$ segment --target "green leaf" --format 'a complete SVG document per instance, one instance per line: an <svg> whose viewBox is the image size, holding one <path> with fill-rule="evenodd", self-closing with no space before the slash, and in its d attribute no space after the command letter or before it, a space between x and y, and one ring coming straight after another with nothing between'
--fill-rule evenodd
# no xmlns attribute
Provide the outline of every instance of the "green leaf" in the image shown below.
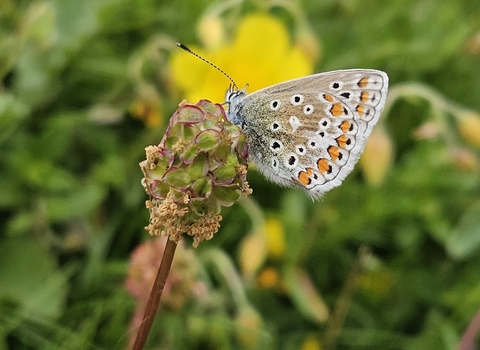
<svg viewBox="0 0 480 350"><path fill-rule="evenodd" d="M45 200L48 212L49 219L55 222L71 218L76 218L85 216L95 211L106 195L107 188L93 181L88 183L78 184L73 190L60 193L51 193Z"/></svg>
<svg viewBox="0 0 480 350"><path fill-rule="evenodd" d="M28 115L28 107L25 105L17 98L14 95L6 93L0 93L0 145L7 141L12 135L20 126L21 121Z"/></svg>
<svg viewBox="0 0 480 350"><path fill-rule="evenodd" d="M179 169L174 169L170 170L166 173L164 177L164 181L170 185L178 188L187 186L191 184L192 183L192 179L185 169L181 168Z"/></svg>
<svg viewBox="0 0 480 350"><path fill-rule="evenodd" d="M10 300L20 304L25 311L22 315L29 315L35 317L52 317L54 318L59 316L64 304L67 290L66 285L66 278L61 273L55 272L55 266L54 259L34 240L22 238L13 238L0 241L0 281L0 300Z"/></svg>
<svg viewBox="0 0 480 350"><path fill-rule="evenodd" d="M205 177L197 180L192 186L192 188L196 195L204 197L210 194L212 190L212 184L209 178Z"/></svg>
<svg viewBox="0 0 480 350"><path fill-rule="evenodd" d="M312 231L305 231L305 224L307 220L306 216L308 212L307 201L309 200L302 191L294 190L286 191L281 203L281 211L282 221L285 226L285 236L286 244L290 247L286 252L286 258L290 264L295 264L301 252L304 248L304 244L313 233Z"/></svg>
<svg viewBox="0 0 480 350"><path fill-rule="evenodd" d="M212 149L218 146L219 142L219 135L218 131L210 129L211 130L206 130L199 133L196 139L196 143L199 148L204 151L207 151Z"/></svg>
<svg viewBox="0 0 480 350"><path fill-rule="evenodd" d="M450 236L447 240L446 245L447 252L455 259L466 259L476 253L480 250L480 201L477 201L466 210L456 227L452 231Z"/></svg>
<svg viewBox="0 0 480 350"><path fill-rule="evenodd" d="M406 350L446 350L455 349L458 344L458 338L454 326L449 322L437 311L432 311L426 320L424 328L420 335L415 338L406 348Z"/></svg>
<svg viewBox="0 0 480 350"><path fill-rule="evenodd" d="M213 194L222 206L227 206L227 207L232 205L240 198L241 194L239 190L237 185L233 185L235 186L215 186L213 189Z"/></svg>
<svg viewBox="0 0 480 350"><path fill-rule="evenodd" d="M224 166L221 166L214 171L215 179L217 183L221 183L229 180L233 180L236 174L236 171L235 166L228 164Z"/></svg>
<svg viewBox="0 0 480 350"><path fill-rule="evenodd" d="M206 159L206 153L202 153L197 156L194 161L191 165L186 168L186 170L188 174L192 179L192 181L205 177L207 174L208 169Z"/></svg>
<svg viewBox="0 0 480 350"><path fill-rule="evenodd" d="M178 116L178 121L181 122L190 123L194 123L201 122L204 118L204 114L199 108L194 106L188 105L180 109Z"/></svg>
<svg viewBox="0 0 480 350"><path fill-rule="evenodd" d="M190 144L192 145L186 147L182 154L182 158L183 162L188 164L190 161L191 163L199 151L198 147L194 144Z"/></svg>
<svg viewBox="0 0 480 350"><path fill-rule="evenodd" d="M289 268L285 273L285 284L291 296L294 303L299 311L304 315L314 321L320 323L324 323L327 321L329 314L328 308L325 302L313 284L311 279L304 271L297 269Z"/></svg>

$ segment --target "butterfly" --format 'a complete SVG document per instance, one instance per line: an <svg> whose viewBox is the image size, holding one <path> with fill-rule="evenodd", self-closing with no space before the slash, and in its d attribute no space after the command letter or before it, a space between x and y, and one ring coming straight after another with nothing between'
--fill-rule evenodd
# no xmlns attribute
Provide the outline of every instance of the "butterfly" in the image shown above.
<svg viewBox="0 0 480 350"><path fill-rule="evenodd" d="M385 104L388 88L388 77L385 72L371 69L351 69L326 72L287 81L247 94L245 89L238 89L234 86L229 88L226 95L227 119L241 128L247 139L250 158L267 178L282 186L303 188L312 198L318 198L328 191L340 185L345 178L353 169L364 149L367 140L378 121Z"/></svg>

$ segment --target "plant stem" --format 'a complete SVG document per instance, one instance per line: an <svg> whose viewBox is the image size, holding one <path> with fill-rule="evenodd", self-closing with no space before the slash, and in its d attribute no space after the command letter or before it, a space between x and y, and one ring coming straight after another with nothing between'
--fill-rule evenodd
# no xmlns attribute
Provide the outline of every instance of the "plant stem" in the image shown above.
<svg viewBox="0 0 480 350"><path fill-rule="evenodd" d="M457 350L464 350L473 349L475 348L474 343L476 335L479 333L480 327L480 309L479 309L476 314L473 318L470 324L465 332L461 338L461 339L458 345Z"/></svg>
<svg viewBox="0 0 480 350"><path fill-rule="evenodd" d="M358 278L362 270L365 259L371 254L370 249L365 246L361 246L357 255L357 258L337 299L333 313L330 317L324 339L324 349L329 350L333 350L336 348L339 337L353 297L357 287Z"/></svg>
<svg viewBox="0 0 480 350"><path fill-rule="evenodd" d="M159 304L166 280L168 276L174 256L177 245L177 243L169 239L168 238L165 248L164 254L147 304L142 322L136 337L132 350L143 350L148 337L149 332L158 309Z"/></svg>

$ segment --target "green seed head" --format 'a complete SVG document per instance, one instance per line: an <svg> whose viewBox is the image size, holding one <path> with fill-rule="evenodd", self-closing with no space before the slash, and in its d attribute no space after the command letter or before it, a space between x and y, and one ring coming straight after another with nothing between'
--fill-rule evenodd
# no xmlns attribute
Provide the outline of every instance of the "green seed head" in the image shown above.
<svg viewBox="0 0 480 350"><path fill-rule="evenodd" d="M146 229L152 234L168 235L171 239L178 241L184 232L194 236L194 246L204 239L210 239L218 229L221 218L220 213L221 206L230 206L243 195L248 195L251 191L246 180L248 151L245 137L239 128L227 121L223 107L205 100L196 104L182 103L170 119L165 135L158 146L150 146L146 148L147 159L140 163L144 176L143 185L152 199L146 203L150 213L150 224Z"/></svg>

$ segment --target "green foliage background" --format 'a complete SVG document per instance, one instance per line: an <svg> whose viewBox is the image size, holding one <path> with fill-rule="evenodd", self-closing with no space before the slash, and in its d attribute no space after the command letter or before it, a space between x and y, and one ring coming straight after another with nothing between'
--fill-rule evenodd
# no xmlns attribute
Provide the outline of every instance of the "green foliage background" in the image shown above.
<svg viewBox="0 0 480 350"><path fill-rule="evenodd" d="M0 349L113 349L125 348L135 301L123 288L130 253L147 235L143 228L149 222L138 164L144 157L144 146L160 142L163 127L148 127L130 114L130 107L139 97L139 84L131 65L137 58L144 61L142 73L163 97L162 109L166 120L181 99L168 82L167 51L160 46L157 56L150 51L152 43L167 37L187 43L197 42L195 22L212 2L204 0L83 0L5 1L0 6ZM395 145L394 164L381 188L367 185L358 169L323 200L314 203L298 190L280 189L252 171L248 176L262 214L278 215L286 229L287 252L281 260L270 263L281 272L300 267L305 270L327 306L333 309L361 245L367 245L373 252L380 278L355 294L338 342L338 349L453 349L480 305L480 181L478 169L466 171L450 161L452 143L440 139L417 141L412 135L414 129L433 117L434 109L426 100L412 96L395 103L385 123ZM480 3L476 0L402 0L382 1L335 0L303 1L298 3L322 46L322 56L316 71L353 67L374 67L388 72L391 85L412 81L421 82L457 104L480 112ZM303 341L311 335L321 344L327 325L312 320L302 308L301 296L295 301L273 290L262 290L245 282L250 307L262 315L261 342L248 345L233 336L237 326L228 309L207 314L189 306L156 322L155 338L163 347L151 340L150 348L176 348L242 349L247 348L314 349ZM212 241L200 245L199 254L216 247L236 264L239 244L252 227L246 207L236 205L224 211L223 227ZM479 150L461 141L452 119L448 119L454 144L468 149L478 162ZM263 6L263 2L245 2L241 7L243 14ZM202 319L202 333L185 326ZM280 10L274 13L288 22L288 16ZM220 299L229 297L219 286Z"/></svg>

